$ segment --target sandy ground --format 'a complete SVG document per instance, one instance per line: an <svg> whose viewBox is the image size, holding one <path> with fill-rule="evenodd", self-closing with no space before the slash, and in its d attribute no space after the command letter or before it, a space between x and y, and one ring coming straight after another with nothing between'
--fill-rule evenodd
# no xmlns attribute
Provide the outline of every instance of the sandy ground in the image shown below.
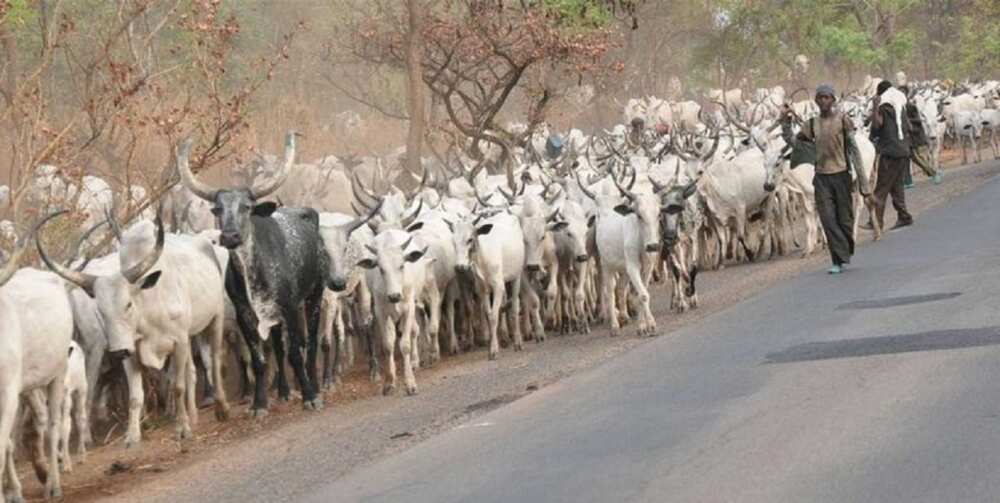
<svg viewBox="0 0 1000 503"><path fill-rule="evenodd" d="M542 344L528 343L524 352L502 351L498 361L489 362L483 349L444 360L435 367L417 373L420 395L382 397L360 365L337 391L325 393L326 408L320 412L304 412L295 398L290 404L273 401L269 417L254 421L245 414L247 403L236 405L236 418L224 424L217 423L209 410L201 410L194 440L180 446L170 425L146 432L142 446L125 452L120 438L92 451L84 463L62 478L66 501L184 501L246 491L249 500L275 500L299 494L308 483L338 478L354 469L404 449L449 428L474 426L476 417L574 373L592 367L649 341L636 337L630 326L623 337L611 338L603 325L588 335L552 336ZM653 286L653 307L659 326L660 337L671 337L671 332L750 297L771 285L805 271L825 267L828 259L824 249L808 258L800 258L798 253L769 261L729 267L699 275L700 308L680 316L669 311L669 291L662 285ZM1000 172L1000 162L946 169L944 184L934 187L921 175L917 177L917 188L907 192L908 203L918 222L920 212L960 196ZM19 469L28 499L40 497L40 486L27 465ZM281 474L295 472L297 480L289 483Z"/></svg>

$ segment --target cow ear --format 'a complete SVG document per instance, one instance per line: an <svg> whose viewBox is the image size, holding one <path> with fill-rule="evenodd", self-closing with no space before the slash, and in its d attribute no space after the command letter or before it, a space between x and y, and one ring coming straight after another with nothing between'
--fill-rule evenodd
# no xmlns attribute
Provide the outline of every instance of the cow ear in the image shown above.
<svg viewBox="0 0 1000 503"><path fill-rule="evenodd" d="M549 229L553 231L561 231L567 227L568 227L568 222L564 221L560 221L550 224L549 225Z"/></svg>
<svg viewBox="0 0 1000 503"><path fill-rule="evenodd" d="M479 235L485 235L490 233L493 227L493 223L489 223L481 226L476 229L476 234Z"/></svg>
<svg viewBox="0 0 1000 503"><path fill-rule="evenodd" d="M252 212L252 216L265 217L270 217L278 208L278 204L274 202L263 202L255 205Z"/></svg>
<svg viewBox="0 0 1000 503"><path fill-rule="evenodd" d="M419 260L423 257L426 252L427 248L420 250L416 250L411 252L406 255L405 260L411 263L415 262Z"/></svg>
<svg viewBox="0 0 1000 503"><path fill-rule="evenodd" d="M588 219L587 225L589 226L587 227L593 227L596 221L596 215L591 215Z"/></svg>
<svg viewBox="0 0 1000 503"><path fill-rule="evenodd" d="M690 197L696 192L697 188L697 184L693 182L686 187L685 188L683 194L683 198L686 199Z"/></svg>
<svg viewBox="0 0 1000 503"><path fill-rule="evenodd" d="M626 204L619 204L613 208L615 212L621 215L626 216L632 213L632 207Z"/></svg>
<svg viewBox="0 0 1000 503"><path fill-rule="evenodd" d="M410 226L405 230L408 232L413 232L422 229L424 226L424 222L416 222Z"/></svg>
<svg viewBox="0 0 1000 503"><path fill-rule="evenodd" d="M377 265L374 259L369 258L365 258L358 261L357 266L361 267L365 269L374 269Z"/></svg>
<svg viewBox="0 0 1000 503"><path fill-rule="evenodd" d="M155 286L162 275L162 271L155 271L144 278L142 282L141 289L144 290L149 289Z"/></svg>

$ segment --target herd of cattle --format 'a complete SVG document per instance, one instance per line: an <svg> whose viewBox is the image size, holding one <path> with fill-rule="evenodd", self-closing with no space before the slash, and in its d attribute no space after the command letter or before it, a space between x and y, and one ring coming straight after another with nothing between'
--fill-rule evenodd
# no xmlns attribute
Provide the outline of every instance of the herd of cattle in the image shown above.
<svg viewBox="0 0 1000 503"><path fill-rule="evenodd" d="M89 411L103 416L107 398L102 369L120 365L128 382L129 400L125 445L139 443L144 406L143 367L167 372L178 436L189 439L197 413L196 384L200 377L221 421L230 414L223 378L223 362L234 359L244 394L252 394L251 415L266 414L272 379L282 400L292 396L284 365L292 370L306 408L321 408L320 388L334 386L354 360L355 346L366 356L372 380L381 379L386 395L397 388L397 354L406 394L417 394L416 370L449 355L484 344L490 359L498 358L502 343L518 352L526 339L541 343L548 333L588 332L594 324L607 323L613 336L632 322L640 336L657 333L648 290L654 281L672 285L671 308L678 312L697 306L697 271L800 249L806 256L824 244L813 201L812 166L789 167L789 151L776 121L782 104L790 103L798 119L817 113L811 100L775 87L746 96L740 90L706 92L706 105L649 98L629 100L622 125L590 135L574 128L561 136L541 127L510 126L524 138L518 145L482 149L475 159L459 153L424 163L423 176L404 190L388 183L381 159L324 158L312 164L295 164L296 134L287 134L283 159L264 157L234 175L235 188L214 188L189 169L190 140L177 147L176 166L182 182L125 230L114 217L115 196L107 183L93 175L71 182L50 166L40 166L26 191L47 215L19 238L12 222L0 226L14 244L0 259L0 487L8 501L22 500L14 463L15 430L30 433L35 466L48 498L60 495L60 470L72 469L69 448L73 419L81 457L90 439ZM987 139L998 158L1000 82L912 84L911 93L930 141L935 165L945 139L973 147L979 160L979 139ZM52 210L70 203L88 231L62 262L46 253L44 229L69 212ZM865 125L873 85L840 98L839 107L857 123L856 139L869 172L876 156ZM77 256L103 224L114 234L115 252L102 257ZM18 266L33 241L45 269ZM122 191L133 205L146 198L142 188ZM0 209L10 201L10 190L0 186Z"/></svg>

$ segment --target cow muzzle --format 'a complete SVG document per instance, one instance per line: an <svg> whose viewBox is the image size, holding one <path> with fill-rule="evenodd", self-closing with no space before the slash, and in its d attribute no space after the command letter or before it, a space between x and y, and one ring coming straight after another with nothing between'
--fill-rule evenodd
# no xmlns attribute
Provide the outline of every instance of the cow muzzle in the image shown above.
<svg viewBox="0 0 1000 503"><path fill-rule="evenodd" d="M118 363L130 357L132 353L129 349L123 349L122 350L108 351L108 355L112 363Z"/></svg>
<svg viewBox="0 0 1000 503"><path fill-rule="evenodd" d="M456 265L455 268L456 272L462 274L467 274L471 273L472 269L471 265L465 264L459 264L461 265Z"/></svg>
<svg viewBox="0 0 1000 503"><path fill-rule="evenodd" d="M661 246L657 243L651 243L645 245L645 251L650 253L654 252L659 251L660 247Z"/></svg>
<svg viewBox="0 0 1000 503"><path fill-rule="evenodd" d="M763 189L767 192L773 192L776 188L774 184L772 183L765 183Z"/></svg>
<svg viewBox="0 0 1000 503"><path fill-rule="evenodd" d="M228 249L233 249L238 247L243 244L243 239L239 232L222 232L219 241L220 245Z"/></svg>
<svg viewBox="0 0 1000 503"><path fill-rule="evenodd" d="M576 262L581 263L585 262L589 260L589 255L587 254L583 254L581 255L577 255L575 258Z"/></svg>
<svg viewBox="0 0 1000 503"><path fill-rule="evenodd" d="M393 294L388 294L387 297L388 301L394 304L398 303L402 300L402 296L403 297L401 293L391 293Z"/></svg>
<svg viewBox="0 0 1000 503"><path fill-rule="evenodd" d="M347 283L345 278L337 277L330 280L328 285L330 289L336 292L342 292L346 289Z"/></svg>
<svg viewBox="0 0 1000 503"><path fill-rule="evenodd" d="M538 264L529 264L526 266L526 270L530 273L536 273L540 271L542 267Z"/></svg>

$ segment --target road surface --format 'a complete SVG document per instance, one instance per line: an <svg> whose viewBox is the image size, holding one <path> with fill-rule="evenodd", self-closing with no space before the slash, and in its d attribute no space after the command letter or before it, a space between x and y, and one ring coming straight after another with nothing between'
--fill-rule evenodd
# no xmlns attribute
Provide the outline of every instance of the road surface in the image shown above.
<svg viewBox="0 0 1000 503"><path fill-rule="evenodd" d="M888 234L880 244L863 248L845 274L834 278L817 269L583 373L565 379L405 451L314 489L302 502L444 502L781 501L998 501L1000 492L1000 311L1000 182L996 179L949 206L925 212L914 227Z"/></svg>

